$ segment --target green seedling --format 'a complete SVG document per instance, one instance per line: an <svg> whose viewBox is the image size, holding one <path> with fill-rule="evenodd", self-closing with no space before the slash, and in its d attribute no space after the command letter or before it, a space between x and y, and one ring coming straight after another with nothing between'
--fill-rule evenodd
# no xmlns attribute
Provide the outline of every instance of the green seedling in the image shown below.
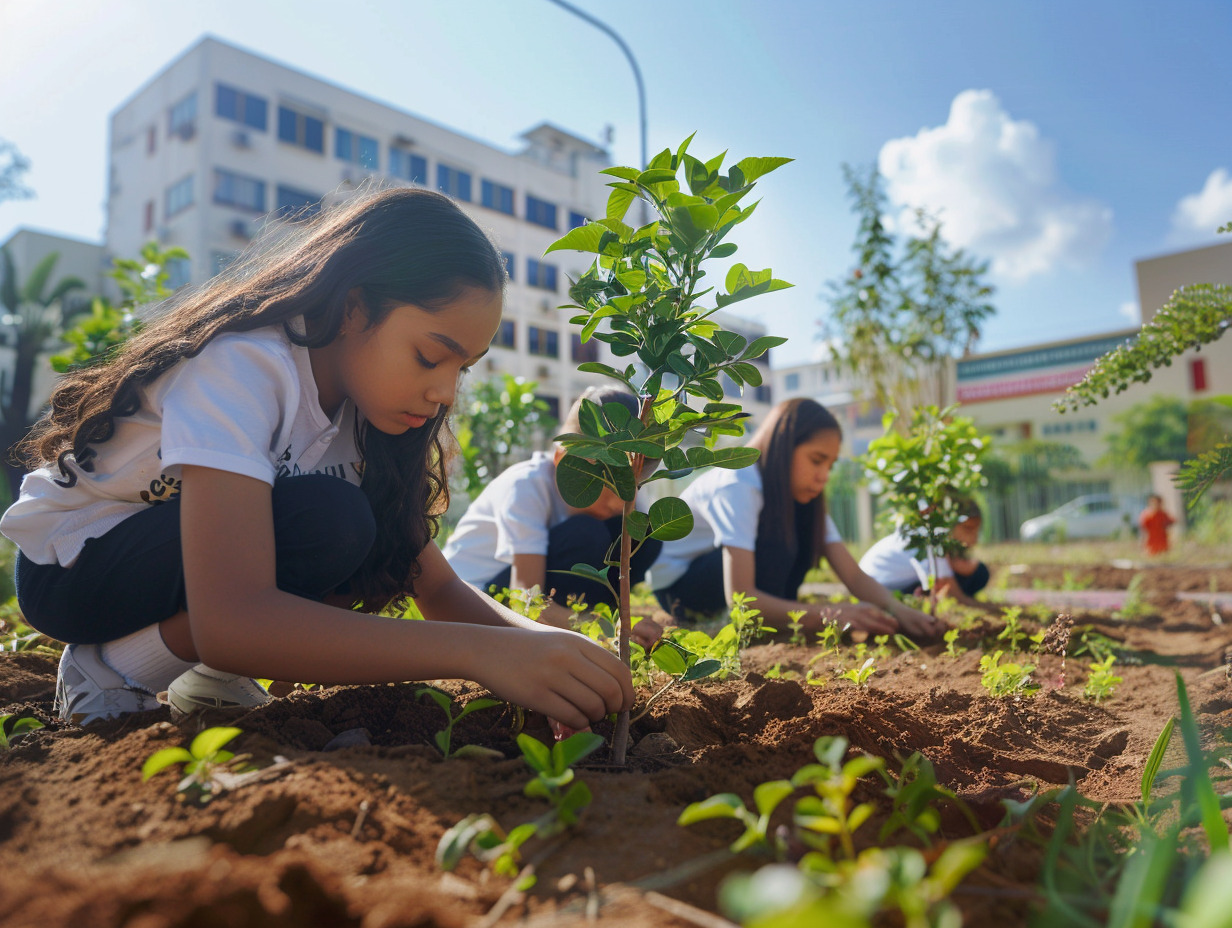
<svg viewBox="0 0 1232 928"><path fill-rule="evenodd" d="M986 654L980 659L979 668L982 674L981 683L993 698L1015 697L1032 694L1039 689L1038 684L1034 683L1031 675L1035 668L1034 664L999 663L1004 652L999 650L990 655Z"/></svg>
<svg viewBox="0 0 1232 928"><path fill-rule="evenodd" d="M944 653L950 657L955 659L962 654L970 650L957 642L962 631L956 627L948 630L942 635L946 645Z"/></svg>
<svg viewBox="0 0 1232 928"><path fill-rule="evenodd" d="M857 668L851 668L836 675L841 678L849 681L859 688L866 688L869 681L876 671L874 657L869 657Z"/></svg>
<svg viewBox="0 0 1232 928"><path fill-rule="evenodd" d="M166 748L155 752L144 763L141 771L144 782L163 770L181 763L184 775L177 787L177 792L193 795L204 803L222 788L226 773L240 773L247 769L244 763L249 755L237 755L223 748L243 731L238 727L213 727L204 730L194 738L188 749L181 747Z"/></svg>
<svg viewBox="0 0 1232 928"><path fill-rule="evenodd" d="M1126 598L1120 609L1113 612L1113 617L1123 621L1134 622L1154 615L1156 611L1143 594L1142 585L1145 575L1140 573L1133 576L1126 591Z"/></svg>
<svg viewBox="0 0 1232 928"><path fill-rule="evenodd" d="M965 816L974 833L982 830L972 811L954 792L938 783L934 767L926 757L918 752L913 752L903 763L897 775L883 767L878 770L886 784L885 795L891 798L894 807L879 831L879 841L883 842L897 831L906 830L923 843L931 845L933 836L941 826L941 817L936 805L943 802L954 806Z"/></svg>
<svg viewBox="0 0 1232 928"><path fill-rule="evenodd" d="M734 793L721 793L687 806L678 818L677 824L684 826L703 821L722 818L738 819L744 826L744 832L731 844L730 849L736 853L759 847L781 857L784 849L779 842L772 843L769 831L771 815L780 803L795 791L793 783L786 780L777 780L760 784L754 788L754 803L755 811L749 810L742 799Z"/></svg>
<svg viewBox="0 0 1232 928"><path fill-rule="evenodd" d="M1107 697L1111 696L1117 685L1123 682L1121 677L1113 673L1112 666L1116 659L1114 655L1110 654L1102 661L1093 662L1089 665L1090 673L1083 691L1084 696L1098 703Z"/></svg>
<svg viewBox="0 0 1232 928"><path fill-rule="evenodd" d="M806 614L806 610L792 610L787 612L788 620L790 631L789 643L793 645L803 645L805 641L802 629L802 619Z"/></svg>
<svg viewBox="0 0 1232 928"><path fill-rule="evenodd" d="M26 734L45 727L43 723L31 717L18 718L13 714L2 714L0 718L0 751L6 751L12 748L15 740Z"/></svg>
<svg viewBox="0 0 1232 928"><path fill-rule="evenodd" d="M1002 630L997 636L997 640L1005 642L1010 654L1018 654L1022 642L1028 638L1028 633L1021 627L1020 620L1022 609L1018 607L1011 607L1006 609L1003 616L1005 624Z"/></svg>
<svg viewBox="0 0 1232 928"><path fill-rule="evenodd" d="M872 653L872 657L881 660L887 660L891 654L889 646L890 638L889 634L874 636L874 647Z"/></svg>
<svg viewBox="0 0 1232 928"><path fill-rule="evenodd" d="M650 651L649 656L650 662L661 671L669 676L668 682L648 698L642 710L630 719L635 722L648 712L652 703L672 687L683 683L697 681L718 674L722 669L721 661L711 658L706 658L685 648L677 642L669 638L661 638Z"/></svg>
<svg viewBox="0 0 1232 928"><path fill-rule="evenodd" d="M769 157L743 159L723 172L724 154L703 162L686 152L692 136L676 149L659 152L644 169L616 165L602 172L614 178L605 216L566 233L547 250L572 250L594 255L593 265L570 286L571 324L580 326L580 341L603 340L616 359L628 359L623 369L598 361L583 362L577 369L617 380L640 400L637 416L620 404L583 402L577 432L556 437L566 453L556 468L556 483L565 502L578 509L593 505L606 486L624 501L621 535L599 565L575 564L572 572L607 585L620 609L619 656L628 663L631 608L629 566L634 548L651 538L669 541L687 536L694 519L688 505L675 496L657 498L644 513L633 506L639 487L653 480L681 477L709 465L736 469L752 464L759 457L756 448L718 446L719 437L743 435L741 406L727 401L721 374L740 386L761 386L764 375L754 361L787 339L768 335L751 341L711 320L715 313L732 303L791 286L766 270L753 270L741 262L729 266L721 288L703 285L707 260L729 258L738 248L725 238L754 212L755 205L740 205L758 179L791 160ZM621 712L613 739L613 761L624 764L630 716ZM647 210L636 228L624 222L635 199ZM686 448L683 443L694 432L701 433L703 443ZM609 567L618 567L618 590L609 581ZM662 468L645 467L647 459L662 461ZM687 404L700 399L700 410Z"/></svg>
<svg viewBox="0 0 1232 928"><path fill-rule="evenodd" d="M816 634L818 644L823 649L823 653L837 653L841 646L843 632L850 628L850 624L841 628L836 621L823 613L823 626Z"/></svg>
<svg viewBox="0 0 1232 928"><path fill-rule="evenodd" d="M1078 630L1077 643L1072 652L1072 656L1077 657L1086 655L1095 660L1104 660L1121 648L1122 643L1097 631L1090 626L1083 626Z"/></svg>
<svg viewBox="0 0 1232 928"><path fill-rule="evenodd" d="M460 710L456 716L451 713L453 699L447 694L433 687L423 687L416 690L415 695L417 699L427 694L435 702L444 714L446 721L445 728L435 733L434 740L443 757L504 757L500 752L473 745L464 745L456 750L452 750L452 735L455 725L472 712L504 704L500 700L488 697L482 697L470 700Z"/></svg>
<svg viewBox="0 0 1232 928"><path fill-rule="evenodd" d="M781 666L781 662L777 662L771 668L766 671L764 675L766 679L800 680L800 675L797 671L791 670L784 671Z"/></svg>
<svg viewBox="0 0 1232 928"><path fill-rule="evenodd" d="M444 870L453 870L468 851L501 875L517 878L522 871L522 846L533 837L549 840L576 824L581 813L592 802L592 793L585 783L576 779L573 766L603 745L605 739L591 732L579 732L549 747L526 734L520 734L516 739L523 758L536 774L522 790L527 797L546 799L552 807L541 816L505 832L491 815L483 813L469 815L442 836L436 852L437 863ZM519 882L518 889L529 889L534 883L534 875L524 874Z"/></svg>
<svg viewBox="0 0 1232 928"><path fill-rule="evenodd" d="M839 736L823 736L814 743L814 754L818 762L801 768L790 780L793 788L811 787L815 795L803 797L796 803L793 819L799 837L818 855L831 862L834 858L831 849L833 839L837 837L842 854L848 861L856 858L853 835L875 810L873 803L852 804L852 796L859 779L884 768L884 760L865 753L844 762L849 743L846 738Z"/></svg>
<svg viewBox="0 0 1232 928"><path fill-rule="evenodd" d="M751 605L757 599L742 593L733 592L730 614L731 623L736 632L741 651L760 638L770 634L774 634L777 630L765 624L765 619L760 610Z"/></svg>

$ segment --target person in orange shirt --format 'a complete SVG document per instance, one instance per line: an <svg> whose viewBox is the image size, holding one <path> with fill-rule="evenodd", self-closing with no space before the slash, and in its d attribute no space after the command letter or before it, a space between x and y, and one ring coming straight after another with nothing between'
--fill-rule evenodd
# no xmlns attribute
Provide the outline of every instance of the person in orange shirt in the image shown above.
<svg viewBox="0 0 1232 928"><path fill-rule="evenodd" d="M1161 496L1153 493L1148 499L1147 507L1138 518L1143 534L1143 543L1146 554L1150 556L1161 554L1169 550L1168 529L1176 520L1163 509Z"/></svg>

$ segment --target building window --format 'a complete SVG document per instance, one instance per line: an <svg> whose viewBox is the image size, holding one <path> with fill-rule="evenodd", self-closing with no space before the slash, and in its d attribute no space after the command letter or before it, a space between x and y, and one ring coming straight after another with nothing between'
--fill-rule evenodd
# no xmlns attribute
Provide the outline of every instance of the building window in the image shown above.
<svg viewBox="0 0 1232 928"><path fill-rule="evenodd" d="M165 218L169 219L193 205L194 201L193 176L189 175L166 189L165 208Z"/></svg>
<svg viewBox="0 0 1232 928"><path fill-rule="evenodd" d="M516 323L512 320L502 320L492 342L492 345L511 349L516 348Z"/></svg>
<svg viewBox="0 0 1232 928"><path fill-rule="evenodd" d="M556 266L533 258L527 257L527 285L534 287L553 291L557 289L558 270Z"/></svg>
<svg viewBox="0 0 1232 928"><path fill-rule="evenodd" d="M217 116L263 132L268 130L268 103L266 99L219 83L216 86L216 101L215 112Z"/></svg>
<svg viewBox="0 0 1232 928"><path fill-rule="evenodd" d="M514 193L513 189L496 183L485 178L481 183L481 204L485 207L510 215L514 215Z"/></svg>
<svg viewBox="0 0 1232 928"><path fill-rule="evenodd" d="M559 357L559 337L556 331L528 325L528 352L533 355L555 358Z"/></svg>
<svg viewBox="0 0 1232 928"><path fill-rule="evenodd" d="M771 387L765 383L754 388L754 399L758 402L769 404L772 402L771 398L772 394Z"/></svg>
<svg viewBox="0 0 1232 928"><path fill-rule="evenodd" d="M222 170L216 168L213 199L216 204L233 206L261 213L266 212L266 185L264 181Z"/></svg>
<svg viewBox="0 0 1232 928"><path fill-rule="evenodd" d="M471 193L471 177L470 173L442 164L438 164L438 171L437 186L440 191L458 200L470 202L472 198Z"/></svg>
<svg viewBox="0 0 1232 928"><path fill-rule="evenodd" d="M574 332L571 336L571 359L577 363L598 361L598 340L593 338L583 343L580 334Z"/></svg>
<svg viewBox="0 0 1232 928"><path fill-rule="evenodd" d="M535 197L528 194L526 198L526 221L555 230L557 229L557 205Z"/></svg>
<svg viewBox="0 0 1232 928"><path fill-rule="evenodd" d="M168 116L168 135L177 135L184 139L190 139L195 132L195 126L197 110L196 92L192 92L170 108Z"/></svg>
<svg viewBox="0 0 1232 928"><path fill-rule="evenodd" d="M279 184L276 188L276 196L275 211L279 218L296 221L308 219L317 214L321 208L321 196L313 193Z"/></svg>
<svg viewBox="0 0 1232 928"><path fill-rule="evenodd" d="M337 128L335 134L335 155L337 159L354 164L366 169L376 170L378 166L378 144L376 139L363 136L349 130Z"/></svg>
<svg viewBox="0 0 1232 928"><path fill-rule="evenodd" d="M536 399L544 402L547 406L547 415L559 422L560 418L560 398L555 396L543 394L536 394Z"/></svg>
<svg viewBox="0 0 1232 928"><path fill-rule="evenodd" d="M278 112L278 140L322 154L324 153L324 122L320 119L281 105Z"/></svg>
<svg viewBox="0 0 1232 928"><path fill-rule="evenodd" d="M784 387L786 391L795 391L799 389L799 384L800 378L799 373L790 373L785 375L784 382Z"/></svg>
<svg viewBox="0 0 1232 928"><path fill-rule="evenodd" d="M189 283L191 278L191 261L186 258L170 258L164 266L168 275L167 286L171 289L178 289Z"/></svg>
<svg viewBox="0 0 1232 928"><path fill-rule="evenodd" d="M143 223L143 231L148 234L153 230L155 222L155 215L156 205L154 200L150 200L145 203Z"/></svg>
<svg viewBox="0 0 1232 928"><path fill-rule="evenodd" d="M584 215L576 211L571 210L568 214L569 229L577 228L586 225L588 221Z"/></svg>
<svg viewBox="0 0 1232 928"><path fill-rule="evenodd" d="M415 184L427 185L427 161L425 157L394 147L389 147L389 171L391 175Z"/></svg>
<svg viewBox="0 0 1232 928"><path fill-rule="evenodd" d="M1207 376L1205 358L1198 358L1190 360L1190 370L1191 390L1196 393L1205 391L1207 388Z"/></svg>
<svg viewBox="0 0 1232 928"><path fill-rule="evenodd" d="M513 252L502 251L501 253L504 260L508 279L512 282L515 278L514 272L515 264L515 256Z"/></svg>

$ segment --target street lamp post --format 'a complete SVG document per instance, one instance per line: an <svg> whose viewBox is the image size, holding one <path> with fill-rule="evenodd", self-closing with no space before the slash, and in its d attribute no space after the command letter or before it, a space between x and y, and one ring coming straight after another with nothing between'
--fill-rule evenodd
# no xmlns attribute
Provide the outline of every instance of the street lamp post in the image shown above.
<svg viewBox="0 0 1232 928"><path fill-rule="evenodd" d="M644 170L648 162L647 151L647 127L645 93L644 85L640 69L629 47L620 35L603 22L564 0L549 0L553 3L595 26L613 39L618 45L631 65L634 75L638 94L640 129L640 167Z"/></svg>

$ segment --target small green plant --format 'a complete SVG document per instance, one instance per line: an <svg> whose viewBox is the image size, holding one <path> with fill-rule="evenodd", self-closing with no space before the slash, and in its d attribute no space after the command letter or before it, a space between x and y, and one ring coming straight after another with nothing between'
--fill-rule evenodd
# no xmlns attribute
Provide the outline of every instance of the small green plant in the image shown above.
<svg viewBox="0 0 1232 928"><path fill-rule="evenodd" d="M956 627L948 630L944 633L943 638L945 645L945 649L944 653L950 657L955 659L962 654L970 650L957 642L962 631Z"/></svg>
<svg viewBox="0 0 1232 928"><path fill-rule="evenodd" d="M193 740L188 749L181 747L166 748L155 752L144 763L141 770L143 782L173 765L182 764L184 775L177 787L177 792L186 794L204 803L210 800L214 794L222 789L227 773L240 773L249 768L244 763L249 755L237 755L223 748L243 731L233 727L212 727L200 732Z"/></svg>
<svg viewBox="0 0 1232 928"><path fill-rule="evenodd" d="M501 700L488 697L481 697L468 701L455 716L451 712L453 701L449 695L433 687L423 687L416 690L415 695L417 699L427 694L435 702L444 714L446 721L444 729L435 733L434 738L437 747L445 758L468 756L491 756L502 757L501 753L473 745L463 745L456 750L452 750L452 736L455 725L468 715L476 711L501 705Z"/></svg>
<svg viewBox="0 0 1232 928"><path fill-rule="evenodd" d="M936 805L943 802L955 806L964 816L974 832L978 833L981 829L973 813L954 791L939 784L933 765L923 754L915 752L905 759L897 775L883 767L878 770L886 784L885 794L892 799L893 806L879 833L879 841L883 842L898 830L908 831L924 844L931 845L933 835L940 829L941 817Z"/></svg>
<svg viewBox="0 0 1232 928"><path fill-rule="evenodd" d="M530 457L536 433L549 436L555 433L557 422L550 414L550 406L536 394L538 383L505 373L490 380L478 380L468 384L464 395L453 411L451 424L458 446L458 456L467 494L473 499L497 476L513 463Z"/></svg>
<svg viewBox="0 0 1232 928"><path fill-rule="evenodd" d="M1089 665L1090 672L1083 692L1084 696L1098 703L1112 694L1118 684L1122 683L1122 677L1114 674L1111 668L1116 659L1115 655L1109 654L1104 660L1094 662Z"/></svg>
<svg viewBox="0 0 1232 928"><path fill-rule="evenodd" d="M28 733L45 727L43 723L31 717L18 718L13 714L2 714L0 718L0 751L7 751L11 749L16 739Z"/></svg>
<svg viewBox="0 0 1232 928"><path fill-rule="evenodd" d="M1145 575L1141 573L1134 575L1127 588L1125 600L1120 608L1113 613L1114 617L1123 621L1132 622L1139 621L1155 614L1156 612L1143 593L1142 587Z"/></svg>
<svg viewBox="0 0 1232 928"><path fill-rule="evenodd" d="M761 611L751 605L757 599L735 591L732 596L732 604L730 612L731 625L735 628L741 651L754 641L766 635L775 633L776 629L766 625Z"/></svg>
<svg viewBox="0 0 1232 928"><path fill-rule="evenodd" d="M836 837L843 856L850 861L856 857L853 835L875 810L873 803L852 804L852 796L859 779L884 768L884 761L865 752L845 762L849 741L842 736L823 736L814 743L814 754L818 762L801 768L791 779L792 787L811 787L815 795L803 797L795 805L793 820L804 843L827 861L835 859L830 849Z"/></svg>
<svg viewBox="0 0 1232 928"><path fill-rule="evenodd" d="M878 660L885 660L889 658L891 654L889 646L890 640L890 635L887 634L874 636L874 647L871 655Z"/></svg>
<svg viewBox="0 0 1232 928"><path fill-rule="evenodd" d="M604 744L604 738L591 732L578 732L550 748L529 735L519 734L517 743L525 761L536 774L523 788L525 796L547 800L551 808L537 818L505 832L489 813L470 814L442 836L436 852L437 863L444 870L453 870L468 851L492 867L495 873L511 877L520 877L518 887L524 890L533 886L535 879L529 868L522 868L521 848L530 838L551 839L576 824L581 813L593 800L589 786L576 778L573 766Z"/></svg>
<svg viewBox="0 0 1232 928"><path fill-rule="evenodd" d="M1029 695L1040 688L1032 681L1032 674L1036 665L1010 662L1005 664L999 664L1004 652L999 650L990 655L986 654L980 659L981 683L993 698L1017 697Z"/></svg>
<svg viewBox="0 0 1232 928"><path fill-rule="evenodd" d="M837 654L841 646L843 632L851 625L841 628L833 618L823 613L823 626L816 634L818 644L823 649L823 653L833 653Z"/></svg>
<svg viewBox="0 0 1232 928"><path fill-rule="evenodd" d="M722 662L716 659L702 656L685 648L676 641L669 638L661 638L650 651L649 656L650 662L661 671L669 676L668 682L648 698L641 711L631 718L631 722L640 719L648 712L652 703L671 688L682 683L698 681L720 673L723 668Z"/></svg>
<svg viewBox="0 0 1232 928"><path fill-rule="evenodd" d="M789 643L793 645L803 645L805 641L802 629L802 619L806 614L806 610L792 610L787 612L788 620L790 631Z"/></svg>
<svg viewBox="0 0 1232 928"><path fill-rule="evenodd" d="M859 688L866 688L870 679L876 671L874 657L870 656L857 668L854 667L837 673L838 677L849 681Z"/></svg>
<svg viewBox="0 0 1232 928"><path fill-rule="evenodd" d="M1005 623L1003 629L997 634L997 640L1005 642L1010 654L1017 654L1021 648L1021 643L1029 637L1028 633L1023 629L1020 623L1021 611L1020 607L1009 607L1004 612L1003 618Z"/></svg>

